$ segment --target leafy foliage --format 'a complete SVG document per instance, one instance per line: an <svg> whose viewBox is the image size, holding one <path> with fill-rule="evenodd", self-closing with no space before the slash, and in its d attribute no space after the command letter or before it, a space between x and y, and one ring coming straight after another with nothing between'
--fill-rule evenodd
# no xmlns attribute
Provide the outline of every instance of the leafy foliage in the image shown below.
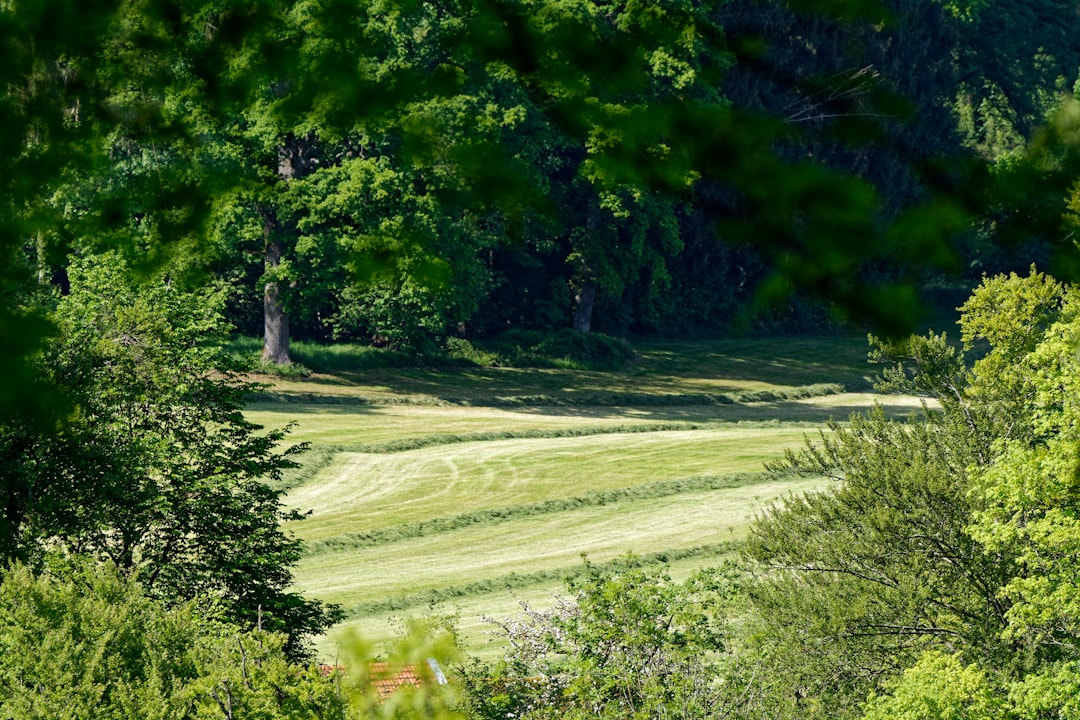
<svg viewBox="0 0 1080 720"><path fill-rule="evenodd" d="M979 668L964 666L958 657L931 651L920 658L917 664L906 670L889 695L880 697L871 696L864 715L865 720L883 720L890 717L899 720L916 720L930 717L963 720L989 720L1003 716L1003 703Z"/></svg>
<svg viewBox="0 0 1080 720"><path fill-rule="evenodd" d="M36 575L23 565L8 568L0 585L0 650L0 710L8 717L24 720L64 717L76 719L111 718L275 718L344 717L336 711L339 701L332 685L317 674L289 664L284 653L285 637L258 630L245 632L225 621L220 609L204 599L167 608L147 597L136 582L119 574L114 567L51 559L49 569Z"/></svg>
<svg viewBox="0 0 1080 720"><path fill-rule="evenodd" d="M300 652L305 636L326 626L334 612L286 590L291 581L289 567L299 558L299 542L281 532L280 522L301 516L282 509L279 494L265 482L276 480L302 446L278 450L286 431L262 432L242 417L243 401L253 386L237 377L214 342L226 329L214 293L188 294L161 280L137 283L114 258L85 262L71 267L71 293L60 300L56 314L61 333L46 356L49 374L77 400L77 412L59 433L43 436L16 425L8 426L8 447L19 452L3 470L12 486L22 490L15 553L31 556L48 546L105 560L137 577L153 595L177 602L208 594L220 597L231 619L290 633L290 652Z"/></svg>
<svg viewBox="0 0 1080 720"><path fill-rule="evenodd" d="M551 611L537 611L526 607L524 617L499 624L511 644L512 650L494 678L471 677L470 698L477 716L537 718L556 717L711 717L724 715L712 679L727 634L720 603L727 580L721 573L701 573L683 583L673 583L663 570L642 569L630 558L605 572L586 561L585 573L566 582L574 600L559 599Z"/></svg>
<svg viewBox="0 0 1080 720"><path fill-rule="evenodd" d="M508 330L497 337L488 345L503 359L500 364L519 367L541 367L564 366L596 370L612 370L622 368L634 358L634 352L628 342L597 333L583 333L566 328L559 331L550 333L521 330Z"/></svg>
<svg viewBox="0 0 1080 720"><path fill-rule="evenodd" d="M1074 591L1079 547L1072 509L1077 472L1072 400L1078 338L1075 291L1033 270L1030 275L987 278L960 310L964 349L981 351L970 366L942 334L896 342L877 341L872 358L905 360L885 373L885 387L930 393L941 405L903 424L886 420L880 413L852 418L850 429L838 427L802 453L789 455L782 469L827 475L837 480L836 490L794 499L758 520L747 547L751 555L770 569L752 593L764 629L759 642L774 644L760 663L786 671L783 681L770 683L774 697L763 705L777 712L787 694L786 712L792 716L857 717L867 693L886 691L865 705L866 717L1037 717L1065 711L1070 701L1045 694L1049 682L1073 683L1077 654Z"/></svg>

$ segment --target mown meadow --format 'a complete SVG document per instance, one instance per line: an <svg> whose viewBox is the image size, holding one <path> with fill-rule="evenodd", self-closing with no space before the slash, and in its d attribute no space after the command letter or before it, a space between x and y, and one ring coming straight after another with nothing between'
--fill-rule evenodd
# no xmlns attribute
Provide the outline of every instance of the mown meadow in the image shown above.
<svg viewBox="0 0 1080 720"><path fill-rule="evenodd" d="M841 420L878 402L896 416L920 410L917 398L874 394L864 337L836 336L647 343L637 347L637 358L620 370L602 372L571 368L385 367L359 353L300 346L294 355L316 371L306 377L277 378L247 407L250 420L274 429L293 423L289 441L310 443L301 466L286 477L288 504L311 514L289 528L307 544L296 574L296 587L306 595L342 605L347 619L319 643L320 656L332 660L338 634L349 628L378 643L398 633L405 618L420 615L454 616L468 652L482 656L499 652L488 640L486 618L513 615L523 601L543 606L582 565L582 555L601 565L632 554L646 564L665 563L675 577L731 556L755 514L790 495L820 487L823 479L767 475L763 464L816 435L830 418Z"/></svg>

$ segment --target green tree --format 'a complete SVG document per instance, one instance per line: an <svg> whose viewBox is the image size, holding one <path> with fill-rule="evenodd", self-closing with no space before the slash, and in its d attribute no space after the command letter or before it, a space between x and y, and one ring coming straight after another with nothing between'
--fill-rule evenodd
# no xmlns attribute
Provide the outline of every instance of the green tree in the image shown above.
<svg viewBox="0 0 1080 720"><path fill-rule="evenodd" d="M300 556L299 542L283 533L280 523L303 515L283 509L279 491L272 486L302 447L281 448L286 431L263 431L243 418L243 402L254 386L240 379L219 346L227 327L220 313L221 296L211 292L187 294L164 279L137 281L114 255L72 264L70 294L60 299L55 315L60 333L42 359L46 371L76 404L75 414L56 433L42 434L15 423L5 424L7 486L18 488L19 517L11 551L32 558L41 548L53 547L106 560L139 579L151 594L177 603L203 594L219 596L231 619L290 634L290 653L300 653L307 636L326 627L336 615L331 609L289 591L290 567Z"/></svg>
<svg viewBox="0 0 1080 720"><path fill-rule="evenodd" d="M416 344L414 320L435 335L473 315L487 290L487 274L477 255L499 237L488 221L503 199L522 187L530 172L501 146L520 116L499 69L482 66L462 37L475 12L466 2L360 6L350 3L300 3L269 14L266 28L251 40L260 50L217 36L194 50L214 57L199 86L222 80L212 75L241 56L248 69L229 110L215 109L209 132L222 149L241 148L237 173L248 180L218 198L216 231L227 261L260 256L266 360L285 363L291 317L326 335L373 337L401 344Z"/></svg>
<svg viewBox="0 0 1080 720"><path fill-rule="evenodd" d="M987 552L965 532L971 516L968 465L976 461L963 430L938 414L909 424L888 420L879 411L867 417L852 416L850 429L833 425L817 445L792 457L778 470L822 474L835 479L836 487L791 499L756 520L745 550L762 566L762 581L750 591L759 627L742 653L752 657L759 648L762 652L758 673L764 705L747 713L791 717L855 717L868 691L914 662L926 649L964 647L988 657L1001 652L998 641L1007 607L996 594L1008 575L1008 560Z"/></svg>
<svg viewBox="0 0 1080 720"><path fill-rule="evenodd" d="M932 718L943 720L989 720L1002 717L1005 703L980 669L963 664L957 657L936 652L928 652L912 667L906 670L887 696L872 696L866 706L865 720L883 720L890 717L899 720L925 720Z"/></svg>
<svg viewBox="0 0 1080 720"><path fill-rule="evenodd" d="M875 344L874 360L903 361L884 372L882 387L930 395L941 405L905 422L890 421L880 413L852 418L850 428L835 427L804 452L791 454L777 469L834 477L836 488L789 500L757 520L746 549L763 567L762 581L751 592L760 629L743 652L763 651L756 664L768 677L760 694L771 699L745 712L804 717L857 717L869 692L887 692L866 706L871 718L893 713L937 717L990 717L1002 710L1024 718L1065 710L1069 701L1045 692L1052 682L1072 683L1076 665L1073 589L1078 544L1071 517L1076 473L1072 404L1077 319L1075 291L1034 270L1026 278L1013 275L985 279L961 309L961 334L966 351L981 351L970 364L942 335Z"/></svg>
<svg viewBox="0 0 1080 720"><path fill-rule="evenodd" d="M24 720L65 717L80 720L95 718L154 718L166 720L225 718L343 718L338 693L326 678L288 663L283 647L286 638L259 630L244 631L224 620L220 610L205 599L167 608L146 596L138 584L109 566L53 557L44 571L35 574L25 566L8 567L0 584L0 688L0 709L4 716Z"/></svg>
<svg viewBox="0 0 1080 720"><path fill-rule="evenodd" d="M643 718L668 717L723 717L726 709L718 702L721 695L714 683L727 632L724 604L730 581L722 572L702 572L683 582L673 582L663 569L640 568L629 558L612 571L603 571L586 562L585 574L566 583L572 597L559 599L551 611L526 610L524 617L499 623L512 648L503 666L492 675L490 668L482 668L466 679L473 710L482 717L582 717Z"/></svg>

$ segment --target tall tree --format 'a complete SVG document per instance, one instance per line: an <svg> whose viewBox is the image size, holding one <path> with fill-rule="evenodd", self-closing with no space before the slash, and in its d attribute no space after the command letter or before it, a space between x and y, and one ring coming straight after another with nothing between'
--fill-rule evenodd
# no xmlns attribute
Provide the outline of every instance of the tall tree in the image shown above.
<svg viewBox="0 0 1080 720"><path fill-rule="evenodd" d="M763 695L771 695L772 716L856 717L868 693L926 677L928 672L960 676L966 667L991 671L986 687L1026 686L1068 670L1061 661L1076 659L1071 644L1066 599L1038 591L1069 586L1047 575L1072 572L1073 530L1067 516L1075 448L1069 431L1067 376L1074 359L1065 349L1075 330L1075 292L1034 271L1029 277L1005 276L986 279L961 309L964 348L986 343L990 350L969 365L941 334L878 345L875 358L902 362L885 373L884 387L933 395L942 408L904 422L887 420L881 413L852 419L850 430L838 427L804 452L790 455L780 468L834 477L836 487L788 502L757 521L747 550L767 568L755 599L767 630L760 640L769 646L759 664L785 671L768 673ZM983 687L969 698L973 708L985 694ZM941 654L958 656L958 663L940 661ZM1029 493L1034 481L1048 493Z"/></svg>
<svg viewBox="0 0 1080 720"><path fill-rule="evenodd" d="M282 531L280 524L303 516L282 507L280 493L272 485L302 446L280 449L284 431L263 432L243 418L242 407L251 385L239 379L228 359L216 345L226 328L220 313L220 298L208 293L189 294L159 279L137 284L116 256L106 256L71 267L71 293L61 300L56 315L60 333L41 362L53 379L77 404L77 413L58 434L43 434L17 422L4 424L5 455L4 478L22 488L12 550L30 558L50 547L109 561L139 580L149 593L175 603L208 593L220 597L230 617L241 623L290 633L290 652L300 653L308 635L323 630L336 616L334 610L289 591L292 564L299 559L299 542Z"/></svg>
<svg viewBox="0 0 1080 720"><path fill-rule="evenodd" d="M509 59L532 100L529 108L544 120L532 145L532 161L542 168L557 211L553 224L535 229L549 236L538 241L558 248L565 265L560 274L569 288L571 324L577 331L589 331L598 297L605 293L617 299L643 275L658 279L666 277L665 264L682 249L677 219L681 203L678 195L687 191L694 178L670 129L656 122L659 111L682 103L717 104L720 100L713 83L729 58L707 18L689 4L671 2L646 11L632 3L587 1L556 4L525 4L520 15L502 19L519 36L519 57Z"/></svg>

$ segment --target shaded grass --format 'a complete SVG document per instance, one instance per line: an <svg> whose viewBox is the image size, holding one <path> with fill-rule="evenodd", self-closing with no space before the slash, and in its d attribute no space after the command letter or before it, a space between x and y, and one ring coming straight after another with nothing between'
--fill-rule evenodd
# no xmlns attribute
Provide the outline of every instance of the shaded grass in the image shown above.
<svg viewBox="0 0 1080 720"><path fill-rule="evenodd" d="M353 343L337 343L329 345L299 340L291 340L289 344L290 356L294 362L316 372L325 373L335 373L376 369L415 367L424 364L414 356L382 348ZM259 337L233 336L225 346L226 351L255 370L259 368L263 342ZM452 360L447 358L445 364L452 364Z"/></svg>
<svg viewBox="0 0 1080 720"><path fill-rule="evenodd" d="M435 395L367 395L337 392L329 393L296 391L297 383L287 386L280 382L273 389L257 393L254 401L312 404L389 405L451 405L504 408L535 407L665 407L674 406L721 405L796 400L844 393L844 386L836 383L821 383L805 386L751 389L719 393L658 393L596 390L590 391L569 391L559 394L485 395L474 394L465 396L451 394Z"/></svg>
<svg viewBox="0 0 1080 720"><path fill-rule="evenodd" d="M755 402L803 397L810 393L838 392L838 386L851 391L869 389L866 339L846 336L815 337L724 340L675 343L642 343L638 348L638 359L622 370L606 372L559 369L529 369L468 366L450 367L403 367L369 366L360 361L354 367L301 379L270 379L274 389L263 397L288 402L402 403L439 405L448 403L513 407L538 403L583 407L590 405L635 405L710 404L732 402ZM371 349L357 350L357 357L364 357Z"/></svg>
<svg viewBox="0 0 1080 720"><path fill-rule="evenodd" d="M867 340L862 334L832 334L815 336L775 336L771 337L676 341L634 341L636 359L626 368L613 372L590 373L577 368L501 368L503 377L542 373L549 377L586 377L593 374L615 377L647 379L672 387L682 384L685 392L705 384L714 385L716 379L785 386L808 385L824 382L848 384L850 389L858 389L872 373L867 363ZM359 344L343 343L324 345L294 340L289 347L294 360L319 373L338 375L368 373L375 377L382 375L415 375L420 382L432 370L451 369L460 374L478 370L494 370L465 359L457 359L447 354L419 357ZM241 358L255 358L261 351L261 339L249 337L235 337L226 348Z"/></svg>
<svg viewBox="0 0 1080 720"><path fill-rule="evenodd" d="M350 533L307 543L304 547L304 555L355 548L370 547L467 527L478 524L500 522L594 506L600 506L620 501L668 497L685 493L731 488L754 484L763 480L764 473L743 473L730 475L693 477L672 481L651 483L632 487L595 492L563 499L554 499L532 504L496 508L442 517L360 533Z"/></svg>

